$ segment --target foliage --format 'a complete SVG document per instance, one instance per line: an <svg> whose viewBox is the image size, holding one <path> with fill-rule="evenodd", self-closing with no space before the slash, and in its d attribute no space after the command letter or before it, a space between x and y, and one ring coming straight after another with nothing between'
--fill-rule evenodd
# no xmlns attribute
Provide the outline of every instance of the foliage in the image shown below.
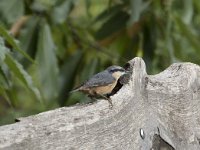
<svg viewBox="0 0 200 150"><path fill-rule="evenodd" d="M61 106L71 105L77 103L90 102L85 96L79 93L69 95L69 91L93 74L112 64L117 64L122 66L129 60L137 56L143 57L147 65L147 69L149 73L157 73L167 67L172 63L182 61L188 61L199 64L200 47L198 42L200 38L199 34L200 12L200 5L197 0L159 0L155 1L151 0L104 0L98 1L84 0L13 0L8 2L7 0L0 0L0 80L1 84L0 91L0 110L1 124L12 122L13 118L32 114Z"/></svg>

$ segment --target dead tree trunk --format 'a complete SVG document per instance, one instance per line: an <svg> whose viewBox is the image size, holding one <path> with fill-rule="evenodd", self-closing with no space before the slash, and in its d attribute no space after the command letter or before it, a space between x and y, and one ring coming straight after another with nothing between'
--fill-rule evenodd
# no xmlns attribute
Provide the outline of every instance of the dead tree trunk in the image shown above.
<svg viewBox="0 0 200 150"><path fill-rule="evenodd" d="M66 108L61 108L36 115L20 119L21 121L14 124L0 127L0 149L21 150L26 150L33 149L37 150L42 149L46 150L53 149L66 149L71 150L80 149L87 150L110 149L119 150L123 149L132 150L148 150L152 149L156 150L164 148L168 149L185 150L200 150L200 66L190 63L177 63L172 65L164 71L156 75L147 75L144 62L141 58L135 58L129 62L133 72L128 84L124 85L115 95L111 97L114 106L112 110L109 109L107 102L102 100L90 105L77 106Z"/></svg>

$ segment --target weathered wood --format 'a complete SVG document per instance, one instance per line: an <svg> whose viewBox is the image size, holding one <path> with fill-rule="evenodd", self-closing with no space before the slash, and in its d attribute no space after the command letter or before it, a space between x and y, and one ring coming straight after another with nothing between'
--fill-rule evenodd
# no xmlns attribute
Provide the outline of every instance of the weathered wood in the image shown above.
<svg viewBox="0 0 200 150"><path fill-rule="evenodd" d="M200 67L191 63L177 63L172 65L164 71L156 75L147 75L144 62L141 58L135 58L129 62L132 69L133 73L128 84L124 85L115 95L111 97L114 105L112 110L109 109L107 101L101 100L93 104L81 106L77 106L65 108L61 108L36 115L20 119L21 121L14 124L0 127L0 149L8 149L12 150L31 149L70 149L68 150L79 149L87 150L94 149L116 149L141 150L158 149L164 147L169 149L186 150L191 150L200 149Z"/></svg>

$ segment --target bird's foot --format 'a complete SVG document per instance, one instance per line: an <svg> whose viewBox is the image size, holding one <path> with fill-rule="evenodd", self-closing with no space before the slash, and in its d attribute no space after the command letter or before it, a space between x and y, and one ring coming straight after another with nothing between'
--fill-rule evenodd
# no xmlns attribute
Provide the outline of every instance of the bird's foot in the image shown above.
<svg viewBox="0 0 200 150"><path fill-rule="evenodd" d="M108 97L104 95L97 94L94 96L89 95L87 96L93 100L93 101L97 99L96 97L104 99L108 101L109 105L109 109L112 109L113 107L112 100Z"/></svg>
<svg viewBox="0 0 200 150"><path fill-rule="evenodd" d="M109 102L109 108L112 109L113 107L112 100L108 97L104 95L100 95L101 97Z"/></svg>

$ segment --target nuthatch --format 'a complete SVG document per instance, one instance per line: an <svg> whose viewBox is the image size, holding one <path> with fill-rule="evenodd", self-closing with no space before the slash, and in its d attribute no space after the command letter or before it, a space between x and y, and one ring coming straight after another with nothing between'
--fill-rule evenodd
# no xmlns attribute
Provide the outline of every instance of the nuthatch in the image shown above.
<svg viewBox="0 0 200 150"><path fill-rule="evenodd" d="M109 93L110 95L112 91L115 87L119 78L123 75L126 74L126 70L123 68L119 66L110 66L105 70L101 72L96 74L90 78L90 79L85 82L80 86L71 92L80 91L86 94L91 98L95 98L99 97L108 100L109 103L112 108L112 103L110 98L109 97Z"/></svg>

